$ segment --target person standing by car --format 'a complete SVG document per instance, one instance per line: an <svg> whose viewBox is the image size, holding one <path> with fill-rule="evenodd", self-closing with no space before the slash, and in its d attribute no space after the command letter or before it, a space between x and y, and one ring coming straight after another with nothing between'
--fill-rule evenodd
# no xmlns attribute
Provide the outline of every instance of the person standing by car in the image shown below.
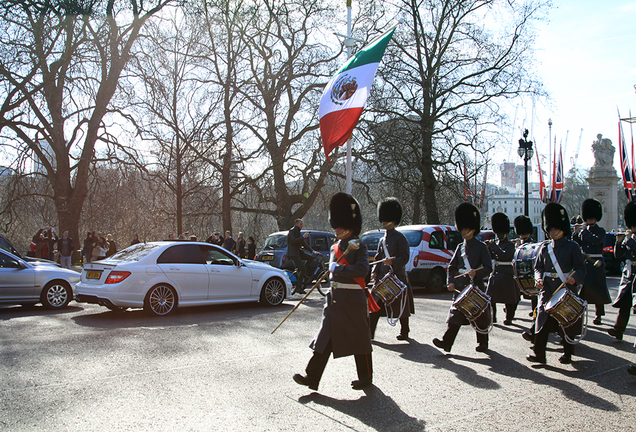
<svg viewBox="0 0 636 432"><path fill-rule="evenodd" d="M573 240L581 246L585 259L586 274L580 294L580 297L589 303L595 305L596 314L593 322L596 326L601 324L601 317L605 315L605 310L604 305L611 303L611 298L606 281L606 267L603 258L603 249L606 235L606 231L597 224L602 219L602 206L600 202L594 199L588 198L582 204L582 217L586 224L575 224L574 231Z"/></svg>
<svg viewBox="0 0 636 432"><path fill-rule="evenodd" d="M227 251L234 252L234 251L236 244L235 240L231 237L231 233L229 230L225 232L225 239L223 243L223 246Z"/></svg>
<svg viewBox="0 0 636 432"><path fill-rule="evenodd" d="M331 353L336 358L354 355L358 378L350 383L353 389L360 390L372 384L372 349L369 325L368 305L364 279L368 273L369 265L367 247L357 239L363 225L359 204L350 194L338 193L331 200L329 208L329 221L339 241L331 247L330 262L330 274L331 288L326 297L320 329L310 345L314 352L306 367L306 375L296 374L292 377L296 383L306 386L316 391ZM357 245L351 251L344 255L350 244Z"/></svg>
<svg viewBox="0 0 636 432"><path fill-rule="evenodd" d="M64 230L62 234L62 238L58 240L58 249L60 253L60 263L62 267L69 269L71 268L72 260L72 255L74 248L73 239L68 236L68 230Z"/></svg>
<svg viewBox="0 0 636 432"><path fill-rule="evenodd" d="M83 243L83 249L84 263L90 263L92 259L93 240L92 233L91 231L88 231Z"/></svg>
<svg viewBox="0 0 636 432"><path fill-rule="evenodd" d="M297 278L296 287L292 294L298 293L305 294L304 287L304 282L307 272L304 262L307 258L307 253L303 251L306 250L313 254L315 252L306 244L305 239L309 238L310 233L300 234L305 222L301 219L296 219L293 226L289 231L287 237L287 257L292 260L297 271Z"/></svg>
<svg viewBox="0 0 636 432"><path fill-rule="evenodd" d="M235 251L236 255L240 258L245 258L246 255L245 246L244 232L239 232L238 237L236 241Z"/></svg>
<svg viewBox="0 0 636 432"><path fill-rule="evenodd" d="M248 238L247 251L247 259L254 260L256 257L256 245L255 240L253 236L249 236Z"/></svg>
<svg viewBox="0 0 636 432"><path fill-rule="evenodd" d="M108 251L106 253L106 257L109 257L113 255L117 252L117 248L116 243L113 239L112 234L107 234Z"/></svg>
<svg viewBox="0 0 636 432"><path fill-rule="evenodd" d="M487 241L490 254L494 261L494 268L488 282L486 293L491 297L491 301L493 313L493 322L496 322L497 303L502 303L505 305L506 317L503 321L504 325L512 325L512 321L514 317L520 297L520 291L513 278L513 267L512 267L515 251L515 246L508 238L508 234L510 230L510 222L508 216L504 213L496 213L491 217L493 231L497 234L498 241L492 240Z"/></svg>
<svg viewBox="0 0 636 432"><path fill-rule="evenodd" d="M619 232L616 237L616 241L615 254L616 258L625 258L626 260L621 280L618 294L611 306L619 309L618 316L613 327L608 330L608 334L619 340L623 340L623 334L628 324L633 303L633 296L636 291L634 285L636 274L636 241L635 237L636 229L636 201L632 201L625 206L624 213L624 217L625 225L632 231L625 235Z"/></svg>
<svg viewBox="0 0 636 432"><path fill-rule="evenodd" d="M140 238L139 240L139 235L136 233L135 233L131 242L131 246L137 244L141 243Z"/></svg>
<svg viewBox="0 0 636 432"><path fill-rule="evenodd" d="M399 340L407 340L409 333L409 316L414 313L414 303L412 289L405 268L410 256L410 250L408 241L404 234L394 228L400 224L402 216L402 206L396 198L390 197L381 201L377 208L378 219L385 230L384 236L380 239L374 261L383 261L376 264L372 272L376 285L389 272L393 271L400 281L406 284L407 288L388 305L384 305L379 298L375 299L380 309L370 315L370 326L372 339L374 338L375 332L380 316L399 317L401 328L400 333L395 337ZM389 321L391 325L396 324Z"/></svg>

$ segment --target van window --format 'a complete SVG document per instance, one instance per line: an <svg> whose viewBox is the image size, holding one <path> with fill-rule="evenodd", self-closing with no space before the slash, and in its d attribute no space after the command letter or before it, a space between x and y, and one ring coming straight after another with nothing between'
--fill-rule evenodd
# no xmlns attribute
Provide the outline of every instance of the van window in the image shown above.
<svg viewBox="0 0 636 432"><path fill-rule="evenodd" d="M455 251L458 245L462 242L462 238L460 233L457 231L452 231L448 230L450 231L446 231L446 236L447 250L451 251Z"/></svg>
<svg viewBox="0 0 636 432"><path fill-rule="evenodd" d="M330 250L330 246L325 236L312 236L311 241L311 248L317 251L328 251Z"/></svg>
<svg viewBox="0 0 636 432"><path fill-rule="evenodd" d="M443 232L441 231L436 231L431 234L431 235L429 243L429 247L432 249L442 249L443 247Z"/></svg>
<svg viewBox="0 0 636 432"><path fill-rule="evenodd" d="M423 236L423 232L420 230L400 230L401 233L405 235L409 243L410 248L411 247L415 247L419 246L422 240Z"/></svg>

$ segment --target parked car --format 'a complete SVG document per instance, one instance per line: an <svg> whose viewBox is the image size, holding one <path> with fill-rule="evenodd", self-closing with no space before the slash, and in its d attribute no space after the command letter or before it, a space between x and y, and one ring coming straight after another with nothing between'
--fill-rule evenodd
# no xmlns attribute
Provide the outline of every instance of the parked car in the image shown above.
<svg viewBox="0 0 636 432"><path fill-rule="evenodd" d="M294 270L294 265L292 260L287 258L287 237L288 231L281 231L270 234L266 239L262 249L257 255L256 261L264 262L274 267L290 270ZM320 252L323 257L323 262L328 264L331 245L332 246L337 240L333 233L318 231L303 230L300 234L310 233L309 238L305 240L310 247L315 251Z"/></svg>
<svg viewBox="0 0 636 432"><path fill-rule="evenodd" d="M446 270L457 246L462 240L461 235L454 226L444 225L411 225L398 227L397 230L405 235L409 243L411 256L405 268L413 285L420 286L425 286L427 290L434 292L441 292L446 284Z"/></svg>
<svg viewBox="0 0 636 432"><path fill-rule="evenodd" d="M219 246L201 242L171 242L142 243L131 246L106 259L86 264L81 274L81 280L76 287L76 301L101 305L116 311L131 308L142 308L152 315L167 315L178 307L259 301L270 306L280 305L284 299L291 297L291 282L285 272L268 265L240 258Z"/></svg>
<svg viewBox="0 0 636 432"><path fill-rule="evenodd" d="M66 307L73 298L73 288L80 279L80 274L75 271L35 261L29 262L3 249L0 253L0 304L19 304L23 305L40 303L47 309L60 309Z"/></svg>
<svg viewBox="0 0 636 432"><path fill-rule="evenodd" d="M53 261L41 258L37 258L25 256L21 255L4 234L0 234L0 249L4 250L21 259L26 262L33 263L40 263L49 265L57 267L61 267L59 264Z"/></svg>
<svg viewBox="0 0 636 432"><path fill-rule="evenodd" d="M614 256L614 250L616 242L616 232L607 232L606 234L604 246L603 251L603 258L605 262L606 268L606 272L610 274L621 274L625 263L625 259L623 258L619 259Z"/></svg>

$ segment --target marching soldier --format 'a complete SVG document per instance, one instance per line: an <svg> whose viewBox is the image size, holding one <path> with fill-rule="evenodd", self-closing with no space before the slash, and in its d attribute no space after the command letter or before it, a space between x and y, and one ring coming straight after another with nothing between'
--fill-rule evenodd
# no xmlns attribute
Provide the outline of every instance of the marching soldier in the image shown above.
<svg viewBox="0 0 636 432"><path fill-rule="evenodd" d="M462 203L457 208L455 212L456 227L463 237L464 241L458 245L448 269L448 290L452 292L461 290L471 283L485 293L485 287L483 281L492 271L491 258L486 245L475 237L479 233L480 225L480 215L478 209L470 203ZM461 326L470 322L458 308L452 305L447 319L448 327L442 339L434 339L433 344L446 352L450 351ZM488 349L488 334L484 331L491 324L491 317L488 310L475 320L475 325L484 332L475 330L478 344L476 351L485 353ZM458 296L456 292L453 300Z"/></svg>
<svg viewBox="0 0 636 432"><path fill-rule="evenodd" d="M516 246L518 248L525 244L536 243L535 239L531 238L531 234L533 233L533 225L531 219L527 216L521 215L516 217L514 221L515 231L519 238L515 240ZM529 296L524 294L524 298L530 299L532 310L529 315L533 318L532 326L521 334L523 338L528 341L534 341L534 328L536 316L536 310L538 302L538 296L534 295Z"/></svg>
<svg viewBox="0 0 636 432"><path fill-rule="evenodd" d="M573 239L581 246L585 260L586 274L581 292L580 297L588 302L588 304L595 304L596 314L593 322L596 326L601 324L601 317L605 315L604 305L611 303L611 298L607 287L605 271L605 265L602 254L606 233L604 229L597 224L602 218L602 206L600 202L591 198L585 200L582 204L582 219L587 223L581 224L576 224Z"/></svg>
<svg viewBox="0 0 636 432"><path fill-rule="evenodd" d="M397 340L407 340L409 332L409 317L414 311L414 303L412 289L405 270L406 265L410 257L410 250L408 241L404 234L394 229L401 222L402 214L402 206L396 198L387 198L379 203L377 210L379 220L385 230L385 235L379 242L375 261L383 260L376 265L372 271L376 284L388 273L392 270L398 278L407 285L407 289L395 299L385 308L380 299L376 299L380 309L376 312L372 313L370 317L372 340L380 317L381 316L399 317L401 328L400 332L397 336Z"/></svg>
<svg viewBox="0 0 636 432"><path fill-rule="evenodd" d="M633 295L636 291L634 287L634 282L636 274L636 241L633 234L636 233L636 201L632 201L625 206L624 213L625 224L632 231L626 236L620 232L616 237L615 256L618 258L626 257L626 260L617 297L612 306L619 309L618 316L614 327L608 330L609 334L619 340L622 340L623 335L630 318L630 313L633 303Z"/></svg>
<svg viewBox="0 0 636 432"><path fill-rule="evenodd" d="M551 240L542 244L535 261L535 279L537 286L541 290L538 301L537 316L535 324L535 336L534 355L527 355L527 361L546 364L546 346L550 332L559 332L563 339L564 353L558 360L563 364L572 363L573 345L568 342L558 322L546 312L546 306L554 293L565 283L570 289L576 289L576 285L580 284L585 276L585 266L580 248L577 243L567 238L571 235L570 220L564 207L557 203L548 203L543 211L542 216L542 227ZM567 334L573 336L577 331L577 323L567 329ZM583 320L579 319L578 324Z"/></svg>
<svg viewBox="0 0 636 432"><path fill-rule="evenodd" d="M331 247L330 268L331 289L327 295L322 317L321 327L310 345L314 352L306 368L306 375L296 374L292 377L297 384L308 386L311 390L316 390L331 354L336 358L354 355L358 378L351 383L353 389L362 389L372 384L372 351L365 280L369 267L367 246L359 242L357 248L345 254L351 243L355 244L361 230L362 222L359 204L350 194L338 193L331 199L329 220L339 241Z"/></svg>
<svg viewBox="0 0 636 432"><path fill-rule="evenodd" d="M502 322L506 325L511 325L516 311L520 296L520 291L514 280L512 262L514 258L515 250L515 246L508 238L508 234L510 230L510 222L508 216L503 213L495 213L492 217L492 228L498 238L497 242L491 241L488 242L491 257L494 261L494 269L489 279L488 285L486 293L490 296L493 309L493 322L496 322L496 303L505 303L506 319Z"/></svg>

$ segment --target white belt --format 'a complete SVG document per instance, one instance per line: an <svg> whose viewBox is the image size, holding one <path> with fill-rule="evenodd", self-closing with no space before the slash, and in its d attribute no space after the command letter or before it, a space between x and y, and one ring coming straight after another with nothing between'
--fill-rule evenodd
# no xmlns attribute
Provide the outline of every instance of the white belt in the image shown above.
<svg viewBox="0 0 636 432"><path fill-rule="evenodd" d="M513 265L513 262L506 262L494 261L495 265Z"/></svg>
<svg viewBox="0 0 636 432"><path fill-rule="evenodd" d="M560 277L557 273L551 272L553 273L547 272L545 272L544 275L544 277L548 277L556 279L560 279Z"/></svg>
<svg viewBox="0 0 636 432"><path fill-rule="evenodd" d="M362 289L360 285L359 284L355 284L336 282L331 282L331 288L340 289Z"/></svg>

